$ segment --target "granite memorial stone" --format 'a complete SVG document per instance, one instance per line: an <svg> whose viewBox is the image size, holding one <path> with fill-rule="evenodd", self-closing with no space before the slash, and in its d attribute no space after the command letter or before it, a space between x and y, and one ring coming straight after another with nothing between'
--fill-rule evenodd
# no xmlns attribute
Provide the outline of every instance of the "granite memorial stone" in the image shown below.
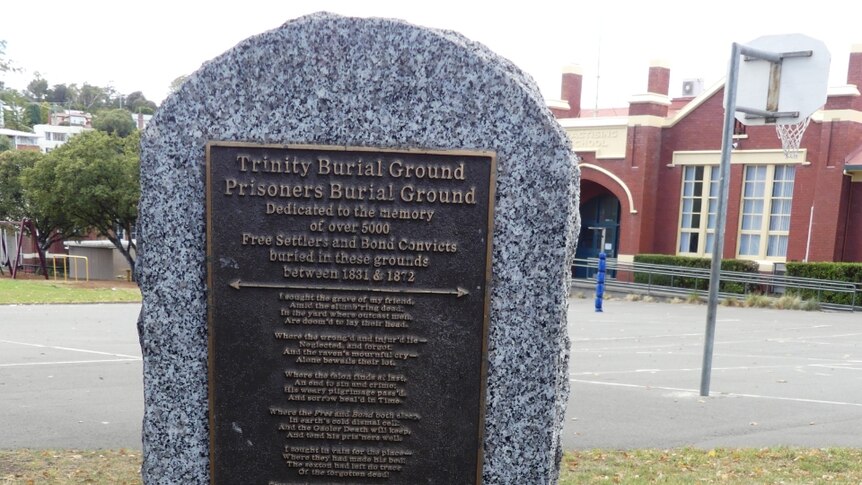
<svg viewBox="0 0 862 485"><path fill-rule="evenodd" d="M556 483L561 453L559 435L568 394L567 273L577 230L578 171L567 138L549 112L532 80L508 61L455 33L424 28L396 20L350 18L316 13L251 38L204 65L165 101L143 135L138 270L143 299L139 328L144 364L144 484L347 483L413 484L498 483Z"/></svg>

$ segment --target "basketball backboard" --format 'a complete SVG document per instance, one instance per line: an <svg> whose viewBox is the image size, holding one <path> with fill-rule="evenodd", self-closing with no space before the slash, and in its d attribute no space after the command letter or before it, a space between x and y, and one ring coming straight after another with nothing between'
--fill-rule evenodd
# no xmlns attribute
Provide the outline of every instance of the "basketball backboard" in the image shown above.
<svg viewBox="0 0 862 485"><path fill-rule="evenodd" d="M740 61L736 101L736 107L778 112L798 112L798 116L783 116L771 118L743 113L737 110L734 117L742 123L748 125L783 124L795 124L803 121L826 103L829 68L831 57L824 43L816 39L800 34L785 34L760 37L744 45L753 49L772 53L782 57L777 75L771 61L746 56ZM770 94L771 76L774 80L772 94ZM812 55L805 55L809 50Z"/></svg>

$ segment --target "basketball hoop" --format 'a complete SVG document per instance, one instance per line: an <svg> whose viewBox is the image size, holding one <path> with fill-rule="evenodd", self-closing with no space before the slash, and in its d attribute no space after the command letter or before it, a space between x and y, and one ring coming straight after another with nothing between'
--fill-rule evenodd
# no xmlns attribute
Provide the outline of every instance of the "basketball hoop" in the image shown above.
<svg viewBox="0 0 862 485"><path fill-rule="evenodd" d="M794 159L798 158L801 139L810 121L810 117L806 117L799 122L783 124L776 123L775 127L777 135L781 141L784 154L786 159Z"/></svg>

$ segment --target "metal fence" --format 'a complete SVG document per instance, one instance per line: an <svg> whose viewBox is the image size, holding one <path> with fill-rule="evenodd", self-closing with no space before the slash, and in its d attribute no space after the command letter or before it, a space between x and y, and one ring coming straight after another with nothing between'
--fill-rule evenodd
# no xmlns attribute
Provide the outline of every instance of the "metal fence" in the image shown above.
<svg viewBox="0 0 862 485"><path fill-rule="evenodd" d="M720 275L721 284L731 283L742 292L719 291L719 297L724 298L744 299L748 294L782 295L788 290L814 295L823 309L851 311L862 310L862 284L839 281L787 276L782 274L754 273L721 270ZM606 290L643 293L660 296L697 294L699 296L707 296L710 274L709 268L698 268L631 262L621 262L614 259L607 259ZM573 266L587 269L587 280L594 281L598 266L598 258L576 259ZM830 294L845 294L850 303L844 304L824 302L823 297Z"/></svg>

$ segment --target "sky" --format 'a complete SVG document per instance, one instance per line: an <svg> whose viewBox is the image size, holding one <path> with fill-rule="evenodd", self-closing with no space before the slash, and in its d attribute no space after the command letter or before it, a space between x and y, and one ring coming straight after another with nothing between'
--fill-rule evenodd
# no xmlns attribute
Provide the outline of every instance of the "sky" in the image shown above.
<svg viewBox="0 0 862 485"><path fill-rule="evenodd" d="M430 2L358 0L298 0L268 1L260 0L189 2L178 0L61 2L57 0L41 0L37 6L20 0L3 6L0 39L7 41L6 54L23 72L3 76L6 86L23 90L37 71L50 85L78 83L112 87L123 94L141 90L148 99L160 102L167 96L172 79L193 73L204 63L251 36L278 27L286 21L321 10L348 16L398 18L419 25L456 31L504 56L533 77L545 98L559 99L561 68L573 64L580 65L584 76L582 107L624 107L633 95L646 92L648 67L654 59L661 59L671 68L670 96L679 95L684 79L703 79L706 89L726 76L732 42L746 43L765 35L800 33L824 41L832 56L828 86L846 85L847 62L851 44L862 44L859 11L854 2L827 0L811 3L764 0L705 2L671 0L654 2L601 0L501 2L435 0Z"/></svg>

